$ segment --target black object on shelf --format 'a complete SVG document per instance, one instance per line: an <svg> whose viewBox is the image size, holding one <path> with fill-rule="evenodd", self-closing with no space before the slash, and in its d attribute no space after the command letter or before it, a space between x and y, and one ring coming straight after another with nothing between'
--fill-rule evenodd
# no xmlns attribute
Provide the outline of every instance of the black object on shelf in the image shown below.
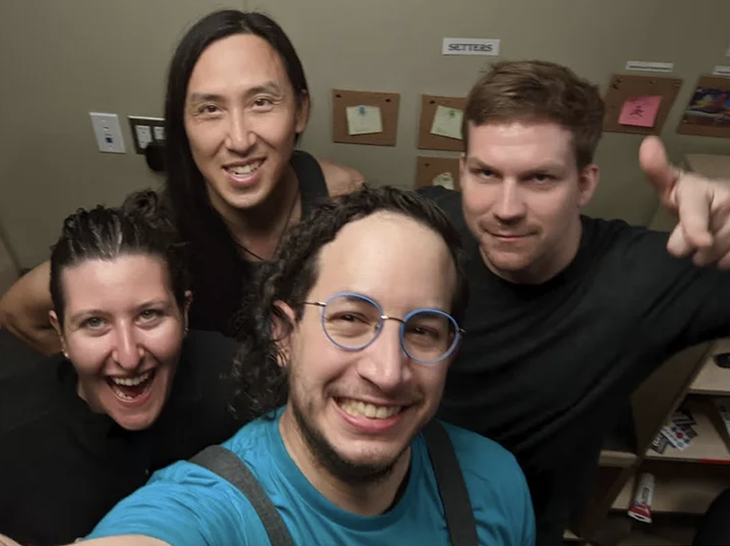
<svg viewBox="0 0 730 546"><path fill-rule="evenodd" d="M725 368L730 368L730 353L722 353L716 354L713 358L715 363L718 367Z"/></svg>
<svg viewBox="0 0 730 546"><path fill-rule="evenodd" d="M148 167L155 172L162 173L166 172L164 161L164 143L159 141L151 141L144 150L144 153Z"/></svg>

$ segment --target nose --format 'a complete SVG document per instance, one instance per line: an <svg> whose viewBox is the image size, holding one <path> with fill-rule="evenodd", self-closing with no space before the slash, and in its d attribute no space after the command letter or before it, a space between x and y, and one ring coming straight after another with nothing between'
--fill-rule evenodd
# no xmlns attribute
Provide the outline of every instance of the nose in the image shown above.
<svg viewBox="0 0 730 546"><path fill-rule="evenodd" d="M374 342L364 350L362 357L359 361L358 368L359 375L376 386L385 393L397 391L403 384L409 381L411 374L408 357L401 346L399 330L400 322L385 320L383 328Z"/></svg>
<svg viewBox="0 0 730 546"><path fill-rule="evenodd" d="M116 343L112 353L112 358L121 368L131 371L136 369L141 363L144 356L144 348L138 342L134 327L130 325L124 325L117 328Z"/></svg>
<svg viewBox="0 0 730 546"><path fill-rule="evenodd" d="M494 208L494 215L501 221L505 223L510 223L520 220L525 214L525 204L523 200L518 182L515 180L505 179L500 186L500 194Z"/></svg>
<svg viewBox="0 0 730 546"><path fill-rule="evenodd" d="M244 155L252 149L256 142L256 134L252 129L249 117L243 110L233 110L230 114L226 141L226 145L228 149L241 155Z"/></svg>

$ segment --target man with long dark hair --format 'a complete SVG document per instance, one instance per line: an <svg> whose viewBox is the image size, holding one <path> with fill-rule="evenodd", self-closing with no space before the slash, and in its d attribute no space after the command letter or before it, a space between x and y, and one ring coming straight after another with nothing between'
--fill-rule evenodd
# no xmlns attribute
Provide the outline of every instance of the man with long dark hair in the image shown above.
<svg viewBox="0 0 730 546"><path fill-rule="evenodd" d="M314 203L324 197L348 193L362 185L362 176L352 169L319 159L295 148L307 124L312 104L302 62L281 26L261 13L224 10L209 14L193 25L181 40L169 66L165 107L166 132L165 163L167 171L165 189L172 217L191 250L189 266L195 298L190 311L191 327L233 334L237 328L233 320L260 263L272 258L286 230L307 215ZM29 344L48 354L59 351L57 339L46 317L52 305L48 288L48 266L46 262L21 278L0 301L0 323Z"/></svg>

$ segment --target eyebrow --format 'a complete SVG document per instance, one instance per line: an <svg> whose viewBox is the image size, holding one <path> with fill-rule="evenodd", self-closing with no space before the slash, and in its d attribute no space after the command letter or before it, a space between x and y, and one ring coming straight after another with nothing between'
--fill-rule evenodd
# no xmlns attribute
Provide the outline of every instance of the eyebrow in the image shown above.
<svg viewBox="0 0 730 546"><path fill-rule="evenodd" d="M521 173L521 175L554 171L563 172L565 168L560 164L552 162L548 162L532 168L527 169ZM502 174L500 170L484 162L478 158L472 157L467 159L467 166L470 168L476 168L491 171L498 174Z"/></svg>
<svg viewBox="0 0 730 546"><path fill-rule="evenodd" d="M105 315L108 314L99 309L85 309L78 312L73 315L68 319L70 323L75 323L80 321L85 318L93 316Z"/></svg>
<svg viewBox="0 0 730 546"><path fill-rule="evenodd" d="M262 93L269 93L277 95L284 95L280 85L273 81L268 81L262 84L246 89L245 96L251 96ZM204 92L192 92L187 100L192 103L205 102L220 102L225 100L224 96L216 93Z"/></svg>
<svg viewBox="0 0 730 546"><path fill-rule="evenodd" d="M74 323L85 318L95 316L107 316L109 312L99 309L83 309L70 317L68 322ZM170 307L170 302L164 299L153 299L138 305L135 309L136 312L154 307L163 307L166 309Z"/></svg>

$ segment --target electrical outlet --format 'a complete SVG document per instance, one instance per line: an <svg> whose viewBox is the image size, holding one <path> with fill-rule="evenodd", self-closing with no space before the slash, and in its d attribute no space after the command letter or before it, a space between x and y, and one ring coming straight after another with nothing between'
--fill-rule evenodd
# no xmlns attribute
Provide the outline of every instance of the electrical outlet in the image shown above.
<svg viewBox="0 0 730 546"><path fill-rule="evenodd" d="M121 132L119 121L117 114L89 112L99 151L107 153L126 153L124 142Z"/></svg>
<svg viewBox="0 0 730 546"><path fill-rule="evenodd" d="M164 119L155 117L137 116L130 115L128 117L133 138L135 150L138 154L143 154L147 146L152 142L164 142L165 138L164 127Z"/></svg>

